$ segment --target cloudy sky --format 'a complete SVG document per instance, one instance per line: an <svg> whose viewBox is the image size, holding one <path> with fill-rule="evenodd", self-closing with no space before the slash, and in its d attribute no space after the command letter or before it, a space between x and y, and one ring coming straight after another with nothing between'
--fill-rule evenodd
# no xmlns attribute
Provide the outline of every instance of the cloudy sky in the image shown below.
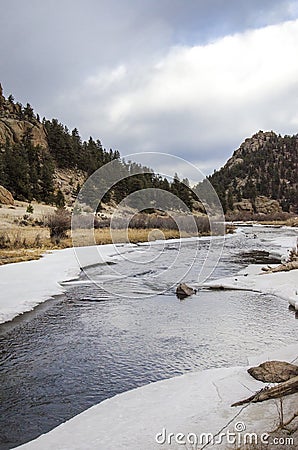
<svg viewBox="0 0 298 450"><path fill-rule="evenodd" d="M90 136L100 139L106 148L118 149L122 155L136 152L155 151L177 155L195 164L207 174L220 167L245 138L262 129L284 134L298 133L298 1L274 0L53 0L44 3L39 0L1 2L0 29L0 77L6 97L10 94L23 103L29 102L41 116L57 118L71 129L77 127L85 140ZM155 157L151 165L158 169L158 161Z"/></svg>

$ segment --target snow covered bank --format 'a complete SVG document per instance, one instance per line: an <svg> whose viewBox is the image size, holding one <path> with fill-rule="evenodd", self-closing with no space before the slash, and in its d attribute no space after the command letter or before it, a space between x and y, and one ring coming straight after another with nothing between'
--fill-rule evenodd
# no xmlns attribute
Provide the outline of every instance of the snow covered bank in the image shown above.
<svg viewBox="0 0 298 450"><path fill-rule="evenodd" d="M96 449L115 450L151 450L166 449L176 450L184 448L201 448L202 445L195 446L191 445L195 442L204 444L210 438L207 433L217 436L215 440L216 444L207 448L227 448L227 437L216 433L233 433L229 439L237 439L237 443L243 443L245 433L265 433L275 428L278 420L276 402L272 400L243 407L231 408L231 404L250 395L265 385L255 380L247 373L247 367L233 367L206 370L201 372L192 373L155 383L118 395L91 408L37 439L19 447L20 449L67 450ZM284 351L284 360L291 362L298 356L298 344L290 347ZM298 394L285 397L284 404L285 415L297 402ZM275 359L281 355L272 353L259 359L263 362L268 358ZM231 448L235 442L230 440ZM266 434L263 439L269 439Z"/></svg>
<svg viewBox="0 0 298 450"><path fill-rule="evenodd" d="M202 286L208 288L217 289L249 290L267 294L276 295L286 300L298 311L298 270L294 270L286 272L267 273L261 270L264 265L253 264L238 272L236 276L228 277L223 278L204 283ZM297 244L297 237L291 237L269 238L268 241L279 247L271 253L282 258L287 257L291 249L295 248Z"/></svg>
<svg viewBox="0 0 298 450"><path fill-rule="evenodd" d="M39 260L17 263L0 266L0 288L1 292L0 307L0 324L11 320L21 314L30 311L39 304L44 302L53 296L63 293L65 289L62 282L77 278L80 273L81 268L116 260L124 254L133 251L141 245L146 247L152 245L157 246L184 241L192 241L216 239L225 239L221 236L211 238L209 237L198 237L178 239L160 240L145 242L139 245L133 244L112 244L64 249L47 253Z"/></svg>
<svg viewBox="0 0 298 450"><path fill-rule="evenodd" d="M51 297L62 293L64 289L58 282L69 280L78 276L80 272L80 267L85 267L89 265L98 264L108 261L117 255L132 250L133 244L117 245L110 244L94 247L82 247L77 249L71 248L46 253L41 259L32 261L11 264L0 266L0 288L1 292L0 309L0 324L11 320L18 315L31 310L39 304L47 300Z"/></svg>
<svg viewBox="0 0 298 450"><path fill-rule="evenodd" d="M276 295L286 300L294 307L298 310L298 270L293 270L288 272L268 273L263 272L261 269L264 265L251 265L240 271L236 276L219 279L204 283L203 287L214 289L249 290L266 294Z"/></svg>
<svg viewBox="0 0 298 450"><path fill-rule="evenodd" d="M1 291L0 308L0 324L11 320L18 315L31 310L51 297L62 293L66 289L59 283L78 277L81 268L114 260L122 254L133 251L138 246L134 244L109 244L105 245L64 249L45 254L40 260L24 262L0 266L0 287ZM249 276L245 278L240 276L214 281L210 286L226 287L236 289L249 289L278 295L289 300L292 305L298 309L297 271L286 273L267 274L256 278L255 273L251 274L251 270L255 269L248 267ZM273 253L280 256L286 255L295 244L295 237L282 237L277 239L267 238L273 245L277 246ZM200 241L210 240L210 236L198 238L194 237L181 240L193 241L202 240ZM165 245L165 240L143 243L140 245ZM239 227L236 234L226 235L225 239L235 236L242 231ZM177 243L178 239L168 239L167 243ZM211 239L224 239L219 236Z"/></svg>

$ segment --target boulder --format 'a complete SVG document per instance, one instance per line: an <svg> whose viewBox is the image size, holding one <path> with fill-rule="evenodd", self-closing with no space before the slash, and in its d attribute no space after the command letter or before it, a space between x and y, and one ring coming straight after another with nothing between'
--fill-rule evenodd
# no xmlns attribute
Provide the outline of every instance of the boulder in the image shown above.
<svg viewBox="0 0 298 450"><path fill-rule="evenodd" d="M254 378L261 381L268 383L279 383L287 381L292 378L298 375L298 366L287 362L281 361L268 361L259 365L259 366L248 369L248 373Z"/></svg>
<svg viewBox="0 0 298 450"><path fill-rule="evenodd" d="M11 205L15 204L14 203L14 199L10 191L7 190L7 189L0 185L0 204Z"/></svg>
<svg viewBox="0 0 298 450"><path fill-rule="evenodd" d="M184 283L180 283L177 287L176 289L176 293L177 297L181 299L192 295L197 293L195 292L198 292L194 289L188 286Z"/></svg>
<svg viewBox="0 0 298 450"><path fill-rule="evenodd" d="M282 209L278 201L276 200L271 199L265 196L257 196L255 200L255 208L257 213L262 214L274 214L278 213L282 211Z"/></svg>
<svg viewBox="0 0 298 450"><path fill-rule="evenodd" d="M239 202L235 202L233 206L234 206L234 210L241 212L244 212L253 213L253 206L250 200L246 199L241 199L243 200Z"/></svg>

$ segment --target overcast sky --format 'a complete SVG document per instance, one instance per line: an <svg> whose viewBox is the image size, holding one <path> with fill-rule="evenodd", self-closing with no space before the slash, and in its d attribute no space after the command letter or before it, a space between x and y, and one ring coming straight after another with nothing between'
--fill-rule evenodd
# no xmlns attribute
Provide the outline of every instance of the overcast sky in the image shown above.
<svg viewBox="0 0 298 450"><path fill-rule="evenodd" d="M11 93L24 104L29 102L42 117L57 118L71 129L77 127L85 140L90 136L100 139L106 148L118 149L122 155L136 152L153 151L164 152L179 156L195 164L207 174L220 167L245 138L262 129L284 134L298 133L298 1L273 0L53 0L46 2L38 0L11 0L1 3L0 28L0 77L6 97ZM155 157L151 164L159 170L158 162Z"/></svg>

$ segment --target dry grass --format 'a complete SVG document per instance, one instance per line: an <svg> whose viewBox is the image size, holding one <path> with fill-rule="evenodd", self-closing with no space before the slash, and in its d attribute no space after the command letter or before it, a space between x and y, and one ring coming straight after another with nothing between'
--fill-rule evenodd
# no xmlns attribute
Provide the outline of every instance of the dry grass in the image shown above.
<svg viewBox="0 0 298 450"><path fill-rule="evenodd" d="M260 222L261 224L268 225L283 225L293 227L298 227L298 217L292 217L292 218L285 220L279 220L281 221L273 220L264 220Z"/></svg>
<svg viewBox="0 0 298 450"><path fill-rule="evenodd" d="M48 250L67 248L73 245L69 231L68 237L56 245L51 242L49 229L41 227L13 227L8 230L0 227L0 264L1 265L9 263L25 261L37 259ZM85 230L79 230L79 242L76 238L75 245L87 245L117 243L124 243L129 242L134 243L150 241L158 239L167 239L185 237L191 237L188 233L180 233L174 230L138 229L118 230L111 230L108 228L94 230L94 239L92 234L92 240L89 239L90 234Z"/></svg>
<svg viewBox="0 0 298 450"><path fill-rule="evenodd" d="M119 230L102 229L104 230L95 230L95 238L97 244L102 244L109 243L113 241L118 243L121 242L129 242L134 243L150 241L160 239L167 239L185 237L189 237L190 235L186 233L180 233L176 230L137 229Z"/></svg>
<svg viewBox="0 0 298 450"><path fill-rule="evenodd" d="M35 249L31 250L27 249L10 250L0 250L0 265L4 265L4 264L21 262L39 259L42 255L47 249L43 248L44 249Z"/></svg>
<svg viewBox="0 0 298 450"><path fill-rule="evenodd" d="M175 239L183 237L190 237L191 235L185 232L181 233L176 230L139 229L117 230L107 228L102 228L104 229L87 230L76 230L75 245L81 246L98 244L96 245L115 243L135 243L151 241L162 239ZM72 246L72 241L70 237L62 241L69 247Z"/></svg>
<svg viewBox="0 0 298 450"><path fill-rule="evenodd" d="M55 214L55 208L50 206L34 203L32 203L33 209L33 213L29 214L26 211L29 203L21 202L15 202L15 206L6 206L2 205L0 209L0 265L15 262L37 259L44 253L49 250L71 247L73 244L70 231L67 232L67 237L58 242L58 240L51 239L50 230L46 225L48 216ZM139 214L131 225L133 226L127 230L111 229L109 227L103 228L96 227L93 234L93 230L76 230L78 237L75 241L75 245L87 245L117 243L136 243L150 241L158 239L174 239L193 236L194 232L188 230L187 226L181 227L188 231L180 231L177 229L171 229L168 222L169 218L159 217L153 215L147 216ZM209 235L209 222L207 218L197 218L200 235ZM147 220L149 216L150 221L143 224L142 221Z"/></svg>

